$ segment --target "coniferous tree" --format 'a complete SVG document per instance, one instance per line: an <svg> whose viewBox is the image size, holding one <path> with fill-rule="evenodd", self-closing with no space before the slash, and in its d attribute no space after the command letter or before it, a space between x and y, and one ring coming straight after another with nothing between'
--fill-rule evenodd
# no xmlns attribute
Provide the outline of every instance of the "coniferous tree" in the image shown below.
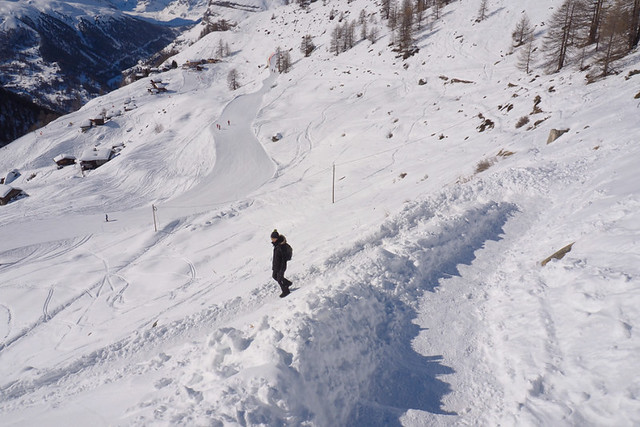
<svg viewBox="0 0 640 427"><path fill-rule="evenodd" d="M532 66L535 59L535 55L536 49L534 42L533 30L524 36L523 42L520 48L517 67L528 74L532 71Z"/></svg>
<svg viewBox="0 0 640 427"><path fill-rule="evenodd" d="M377 41L378 37L378 30L377 26L373 25L370 29L368 34L367 39L373 44Z"/></svg>
<svg viewBox="0 0 640 427"><path fill-rule="evenodd" d="M343 38L342 31L342 26L338 24L334 28L331 33L330 46L330 51L336 55L339 55L342 51L343 42L342 39Z"/></svg>
<svg viewBox="0 0 640 427"><path fill-rule="evenodd" d="M221 38L216 49L216 53L217 57L222 58L223 58L229 55L230 51L230 49L228 43L225 43Z"/></svg>
<svg viewBox="0 0 640 427"><path fill-rule="evenodd" d="M389 28L392 32L395 32L398 24L398 13L395 3L394 5L393 3L388 16L387 24Z"/></svg>
<svg viewBox="0 0 640 427"><path fill-rule="evenodd" d="M579 0L565 0L558 10L554 13L549 24L549 28L544 40L544 50L547 56L547 65L549 69L556 72L562 69L567 61L570 48L575 45L578 16L581 4Z"/></svg>
<svg viewBox="0 0 640 427"><path fill-rule="evenodd" d="M476 20L476 22L480 22L486 19L487 10L488 6L488 0L481 0L480 7L478 12L478 16Z"/></svg>
<svg viewBox="0 0 640 427"><path fill-rule="evenodd" d="M383 19L389 19L390 14L392 9L392 0L381 0L381 15Z"/></svg>
<svg viewBox="0 0 640 427"><path fill-rule="evenodd" d="M600 40L601 48L597 57L597 61L601 68L601 76L609 75L612 71L612 62L625 56L628 51L628 33L629 13L621 0L617 0L615 4L606 12L603 22Z"/></svg>
<svg viewBox="0 0 640 427"><path fill-rule="evenodd" d="M227 80L228 86L230 90L235 90L239 88L240 86L239 80L239 76L237 71L235 68L230 70L227 76Z"/></svg>
<svg viewBox="0 0 640 427"><path fill-rule="evenodd" d="M603 16L605 0L589 0L590 15L590 24L587 42L589 44L593 44L597 42Z"/></svg>
<svg viewBox="0 0 640 427"><path fill-rule="evenodd" d="M366 18L361 24L360 39L363 40L367 38L368 34L368 26Z"/></svg>
<svg viewBox="0 0 640 427"><path fill-rule="evenodd" d="M366 9L362 9L359 14L358 23L361 25L365 23L366 23L367 19Z"/></svg>
<svg viewBox="0 0 640 427"><path fill-rule="evenodd" d="M640 42L640 0L633 0L633 3L630 8L629 25L628 50L630 51L636 47Z"/></svg>
<svg viewBox="0 0 640 427"><path fill-rule="evenodd" d="M416 0L415 2L414 9L416 25L419 30L422 26L422 23L424 19L425 12L427 7L426 4L426 0Z"/></svg>
<svg viewBox="0 0 640 427"><path fill-rule="evenodd" d="M355 33L356 21L349 22L347 19L343 27L343 52L348 50L355 46Z"/></svg>
<svg viewBox="0 0 640 427"><path fill-rule="evenodd" d="M518 23L512 35L513 42L515 47L518 47L526 43L529 36L529 34L533 32L530 21L527 15L523 14L522 18Z"/></svg>
<svg viewBox="0 0 640 427"><path fill-rule="evenodd" d="M289 73L291 66L291 62L290 55L288 50L283 50L280 46L276 50L276 68L279 73Z"/></svg>
<svg viewBox="0 0 640 427"><path fill-rule="evenodd" d="M315 48L315 44L313 43L313 39L311 35L307 35L303 36L300 48L301 52L303 53L305 57L309 57Z"/></svg>
<svg viewBox="0 0 640 427"><path fill-rule="evenodd" d="M358 20L358 24L360 25L360 40L364 40L367 36L368 28L366 12L363 8L360 12Z"/></svg>
<svg viewBox="0 0 640 427"><path fill-rule="evenodd" d="M408 52L414 43L414 12L412 0L404 0L399 16L397 28L397 43L399 51L404 53Z"/></svg>
<svg viewBox="0 0 640 427"><path fill-rule="evenodd" d="M443 4L442 0L433 0L432 6L432 10L433 20L436 20L440 18L441 10L441 6L442 8Z"/></svg>

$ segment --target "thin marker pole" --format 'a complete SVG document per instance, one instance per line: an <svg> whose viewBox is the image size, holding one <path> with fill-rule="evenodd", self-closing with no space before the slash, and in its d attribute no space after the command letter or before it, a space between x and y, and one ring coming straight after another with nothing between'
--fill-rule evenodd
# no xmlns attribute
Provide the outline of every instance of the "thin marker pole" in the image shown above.
<svg viewBox="0 0 640 427"><path fill-rule="evenodd" d="M154 231L157 232L157 226L156 213L157 209L155 205L153 203L152 205L153 216L154 226Z"/></svg>
<svg viewBox="0 0 640 427"><path fill-rule="evenodd" d="M332 204L336 203L335 202L335 174L336 172L335 163L333 164L332 173Z"/></svg>

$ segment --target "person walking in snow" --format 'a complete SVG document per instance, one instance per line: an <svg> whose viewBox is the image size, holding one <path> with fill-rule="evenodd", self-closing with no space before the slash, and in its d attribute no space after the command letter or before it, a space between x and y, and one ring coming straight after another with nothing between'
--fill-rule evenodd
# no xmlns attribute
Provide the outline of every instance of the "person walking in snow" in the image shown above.
<svg viewBox="0 0 640 427"><path fill-rule="evenodd" d="M271 240L274 248L273 253L272 269L273 273L272 276L279 285L282 291L280 298L286 297L290 292L289 288L293 283L284 277L287 266L287 262L291 259L291 247L287 242L285 236L280 234L275 228L271 235Z"/></svg>

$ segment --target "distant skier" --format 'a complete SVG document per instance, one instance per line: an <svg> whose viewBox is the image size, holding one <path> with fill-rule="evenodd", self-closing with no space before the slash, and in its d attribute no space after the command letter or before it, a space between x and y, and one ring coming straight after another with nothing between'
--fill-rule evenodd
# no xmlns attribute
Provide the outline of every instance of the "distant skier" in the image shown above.
<svg viewBox="0 0 640 427"><path fill-rule="evenodd" d="M293 283L284 277L287 266L287 261L291 260L292 251L291 246L288 244L284 235L279 234L277 230L274 230L271 234L271 238L274 248L272 266L273 273L272 277L276 280L283 292L279 295L282 298L286 297L290 292L289 288Z"/></svg>
<svg viewBox="0 0 640 427"><path fill-rule="evenodd" d="M108 222L109 222L108 214L105 214L105 221Z"/></svg>

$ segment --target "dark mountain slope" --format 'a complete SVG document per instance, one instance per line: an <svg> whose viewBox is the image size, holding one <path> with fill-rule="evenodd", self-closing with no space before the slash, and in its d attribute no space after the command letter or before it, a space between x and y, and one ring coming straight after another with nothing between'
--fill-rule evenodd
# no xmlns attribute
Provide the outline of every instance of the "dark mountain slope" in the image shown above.
<svg viewBox="0 0 640 427"><path fill-rule="evenodd" d="M56 12L31 11L15 18L17 25L0 31L0 83L4 89L21 95L32 103L45 109L62 113L73 111L89 99L112 89L118 85L121 71L135 65L139 60L148 58L170 43L178 33L178 29L149 22L115 11L100 14L75 17ZM0 144L6 143L21 135L20 129L33 125L35 121L28 123L22 122L32 115L33 106L25 106L26 111L18 111L21 103L17 102L6 108L21 117L14 130L6 129L0 136Z"/></svg>

